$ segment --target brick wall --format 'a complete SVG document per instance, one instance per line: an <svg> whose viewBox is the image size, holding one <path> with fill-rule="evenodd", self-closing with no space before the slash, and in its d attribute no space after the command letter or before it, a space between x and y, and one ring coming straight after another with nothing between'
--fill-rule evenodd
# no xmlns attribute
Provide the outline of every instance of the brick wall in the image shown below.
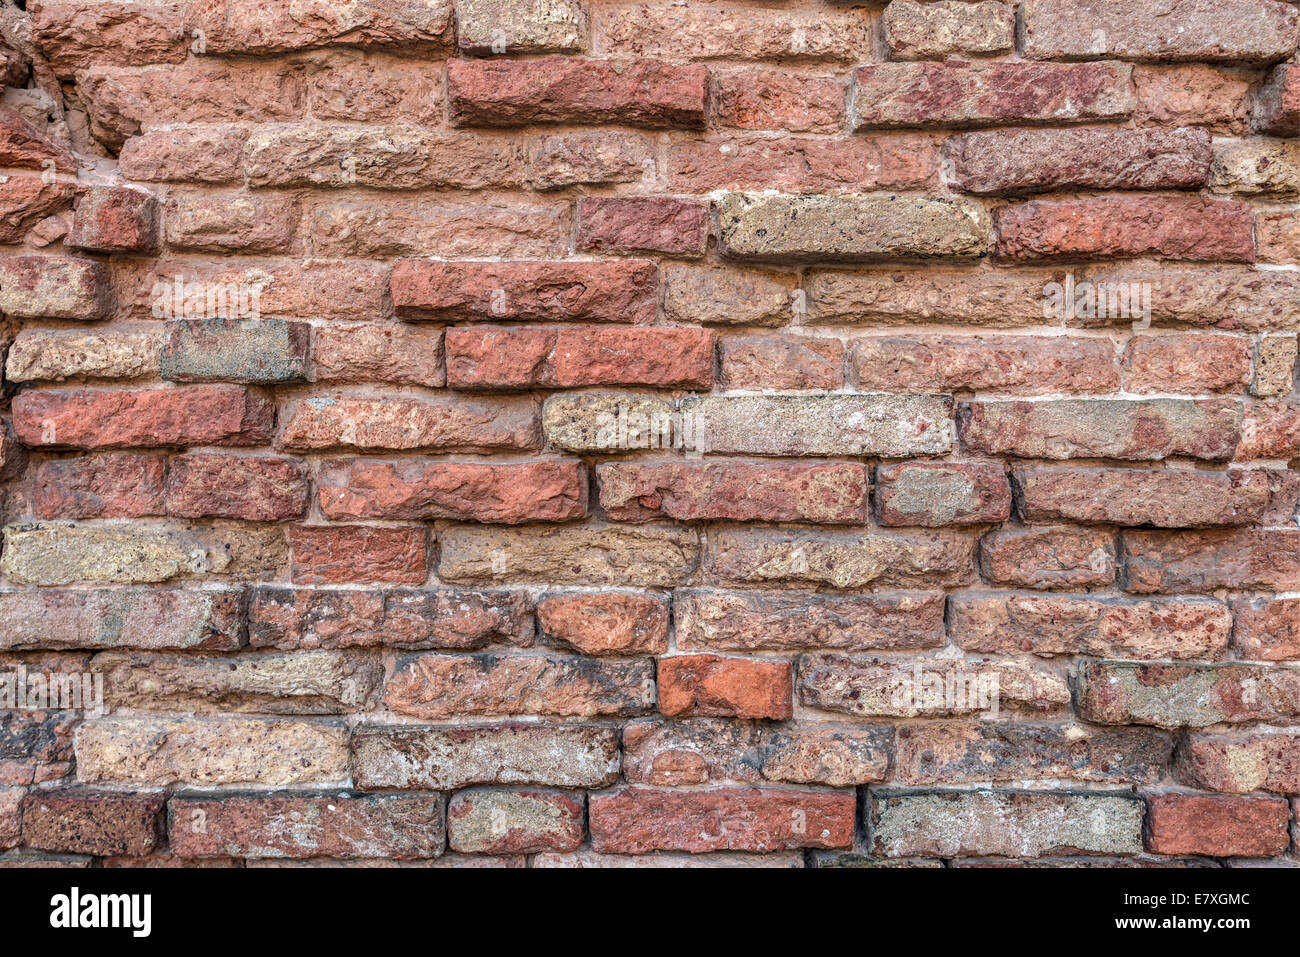
<svg viewBox="0 0 1300 957"><path fill-rule="evenodd" d="M5 379L0 674L63 674L102 692L102 708L32 697L0 711L0 863L220 864L378 860L528 866L950 864L1006 862L1289 862L1300 775L1300 475L1300 406L1292 397L1300 312L1300 76L1297 10L1276 0L942 0L936 2L521 0L32 0L0 6L0 287Z"/></svg>

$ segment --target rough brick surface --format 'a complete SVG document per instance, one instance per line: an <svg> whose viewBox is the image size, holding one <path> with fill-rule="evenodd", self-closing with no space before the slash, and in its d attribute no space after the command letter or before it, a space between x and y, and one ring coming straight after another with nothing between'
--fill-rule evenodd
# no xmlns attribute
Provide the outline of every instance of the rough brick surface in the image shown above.
<svg viewBox="0 0 1300 957"><path fill-rule="evenodd" d="M986 867L1295 865L1300 764L1300 402L1294 397L1300 320L1300 11L1283 0L272 0L33 0L0 9L0 866ZM5 681L21 666L48 695L9 708Z"/></svg>

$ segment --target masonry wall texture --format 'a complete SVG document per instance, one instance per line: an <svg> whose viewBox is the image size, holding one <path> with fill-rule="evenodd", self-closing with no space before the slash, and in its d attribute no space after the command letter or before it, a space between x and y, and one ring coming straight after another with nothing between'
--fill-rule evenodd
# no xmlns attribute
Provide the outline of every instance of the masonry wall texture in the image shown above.
<svg viewBox="0 0 1300 957"><path fill-rule="evenodd" d="M1279 0L690 0L26 0L2 0L0 26L0 341L4 346L0 675L69 675L103 701L42 698L35 682L0 703L0 866L492 865L548 867L644 866L1295 865L1300 779L1300 400L1294 395L1300 297L1300 10Z"/></svg>

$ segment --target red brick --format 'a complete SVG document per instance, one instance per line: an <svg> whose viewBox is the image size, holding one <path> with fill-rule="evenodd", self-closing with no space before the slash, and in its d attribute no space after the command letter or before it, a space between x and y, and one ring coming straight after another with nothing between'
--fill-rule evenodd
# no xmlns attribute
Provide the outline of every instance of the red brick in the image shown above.
<svg viewBox="0 0 1300 957"><path fill-rule="evenodd" d="M1290 807L1285 799L1261 797L1215 797L1172 793L1147 795L1147 850L1160 854L1188 854L1218 857L1269 857L1286 851L1289 846Z"/></svg>
<svg viewBox="0 0 1300 957"><path fill-rule="evenodd" d="M799 791L776 789L720 789L688 791L631 788L590 797L589 816L593 850L605 853L642 854L653 851L684 851L695 853L722 850L764 852L803 847L849 848L853 840L856 800L852 791Z"/></svg>
<svg viewBox="0 0 1300 957"><path fill-rule="evenodd" d="M1300 790L1300 736L1294 733L1269 730L1263 733L1212 734L1200 733L1186 735L1180 744L1177 756L1176 769L1179 779L1191 786L1207 790L1234 793L1244 793L1262 790L1282 794L1293 794Z"/></svg>
<svg viewBox="0 0 1300 957"><path fill-rule="evenodd" d="M865 337L852 340L849 356L850 379L861 389L911 392L990 391L1029 395L1065 392L1096 393L1118 390L1120 382L1112 344L1106 340L1056 336L912 336Z"/></svg>
<svg viewBox="0 0 1300 957"><path fill-rule="evenodd" d="M681 328L613 327L505 327L481 326L448 329L445 340L449 386L465 389L523 389L601 385L690 386L709 387L713 378L713 334L706 330Z"/></svg>
<svg viewBox="0 0 1300 957"><path fill-rule="evenodd" d="M61 389L23 392L13 400L14 428L22 442L28 446L89 449L132 447L201 445L243 446L265 444L270 437L274 408L263 394L232 385L210 385L168 389L115 390Z"/></svg>
<svg viewBox="0 0 1300 957"><path fill-rule="evenodd" d="M165 514L163 491L165 460L161 455L126 453L104 453L43 462L35 470L33 488L33 505L36 515L42 518L82 519L124 517L139 517Z"/></svg>
<svg viewBox="0 0 1300 957"><path fill-rule="evenodd" d="M413 459L382 461L367 459L331 460L322 464L318 481L322 512L333 520L364 519L417 520L445 519L512 524L533 521L561 521L584 516L586 510L587 478L582 463L574 461L541 461L513 464L435 462Z"/></svg>
<svg viewBox="0 0 1300 957"><path fill-rule="evenodd" d="M507 450L534 450L541 444L536 409L531 400L421 398L401 396L389 398L337 396L293 400L281 415L283 424L280 442L285 450L308 451L348 447L369 450L394 450L433 449L464 452Z"/></svg>
<svg viewBox="0 0 1300 957"><path fill-rule="evenodd" d="M838 133L844 126L846 92L843 80L830 76L810 76L769 69L750 68L730 71L714 71L712 91L712 121L718 125L743 129L822 133Z"/></svg>
<svg viewBox="0 0 1300 957"><path fill-rule="evenodd" d="M656 309L657 269L653 263L637 261L567 263L523 262L452 262L425 260L399 260L394 266L391 287L395 313L405 319L425 318L450 321L581 320L633 323L652 323Z"/></svg>
<svg viewBox="0 0 1300 957"><path fill-rule="evenodd" d="M1179 65L1136 65L1133 70L1134 89L1138 102L1136 117L1142 125L1169 126L1202 125L1215 135L1241 135L1247 132L1247 116L1252 81L1240 70L1196 64Z"/></svg>
<svg viewBox="0 0 1300 957"><path fill-rule="evenodd" d="M1232 604L1234 619L1233 641L1240 657L1247 660L1282 661L1300 658L1300 598L1236 598Z"/></svg>
<svg viewBox="0 0 1300 957"><path fill-rule="evenodd" d="M275 253L289 251L293 246L301 213L297 200L289 197L238 193L221 195L187 194L172 195L168 198L164 217L167 244L172 248L190 250Z"/></svg>
<svg viewBox="0 0 1300 957"><path fill-rule="evenodd" d="M1269 475L1261 470L1239 471L1159 470L1078 468L1027 468L1014 472L1022 516L1028 521L1096 522L1130 526L1145 525L1170 528L1229 525L1261 524L1271 502Z"/></svg>
<svg viewBox="0 0 1300 957"><path fill-rule="evenodd" d="M604 252L628 252L649 251L692 258L704 255L708 234L708 206L702 203L659 197L582 198L578 207L579 218L575 241L577 249Z"/></svg>
<svg viewBox="0 0 1300 957"><path fill-rule="evenodd" d="M1038 261L1156 256L1177 260L1200 261L1253 262L1256 258L1250 207L1238 202L1204 198L1144 197L1095 197L1059 202L1038 201L993 209L994 226L1000 236L993 254L1003 259L1015 261Z"/></svg>
<svg viewBox="0 0 1300 957"><path fill-rule="evenodd" d="M926 126L966 127L1034 123L1061 123L1126 117L1136 106L1131 89L1131 66L1118 64L1046 64L1027 62L994 62L985 64L951 61L942 63L890 63L860 67L855 74L854 118L857 129Z"/></svg>
<svg viewBox="0 0 1300 957"><path fill-rule="evenodd" d="M1126 391L1137 393L1191 393L1222 392L1240 393L1251 380L1252 342L1247 337L1212 334L1171 334L1158 336L1133 336L1127 345L1123 359Z"/></svg>
<svg viewBox="0 0 1300 957"><path fill-rule="evenodd" d="M339 44L364 47L391 47L424 53L445 48L451 41L451 5L440 0L425 0L396 4L381 0L356 0L341 8L330 4L308 12L280 5L267 6L256 0L211 0L190 13L187 24L204 30L211 54L284 52Z"/></svg>
<svg viewBox="0 0 1300 957"><path fill-rule="evenodd" d="M914 463L879 467L876 471L876 515L880 525L937 527L952 525L999 523L1010 517L1011 491L1002 465L957 463L941 464Z"/></svg>
<svg viewBox="0 0 1300 957"><path fill-rule="evenodd" d="M0 244L21 244L28 232L48 217L54 216L71 207L77 188L70 183L48 182L43 177L14 173L0 175Z"/></svg>
<svg viewBox="0 0 1300 957"><path fill-rule="evenodd" d="M602 656L608 655L662 654L668 651L669 606L667 600L655 594L607 592L569 592L542 596L537 605L538 622L542 631L548 638L586 654Z"/></svg>
<svg viewBox="0 0 1300 957"><path fill-rule="evenodd" d="M1209 132L1198 129L1144 129L1128 130L1100 127L1052 130L1008 129L969 133L947 140L944 150L953 167L953 183L963 190L982 194L1047 192L1068 188L1095 189L1198 189L1207 186L1212 155Z"/></svg>
<svg viewBox="0 0 1300 957"><path fill-rule="evenodd" d="M703 126L709 73L703 65L675 65L642 59L631 63L558 57L545 57L529 61L452 59L448 63L448 93L453 124L507 126L538 123L615 124L654 126Z"/></svg>
<svg viewBox="0 0 1300 957"><path fill-rule="evenodd" d="M168 804L168 833L171 850L180 857L311 858L315 857L411 859L436 857L443 852L445 835L442 795L391 793L353 796L346 794L315 795L226 793L212 796L176 796Z"/></svg>
<svg viewBox="0 0 1300 957"><path fill-rule="evenodd" d="M861 524L865 519L868 483L864 466L849 463L793 464L699 462L655 464L629 463L607 463L597 466L601 507L613 520L643 521L665 516L678 521L711 520L794 522Z"/></svg>
<svg viewBox="0 0 1300 957"><path fill-rule="evenodd" d="M304 517L308 504L308 481L306 468L296 460L264 456L241 456L210 454L188 454L174 457L169 461L165 488L166 510L169 515L191 518L213 517L241 519L248 521L282 521Z"/></svg>
<svg viewBox="0 0 1300 957"><path fill-rule="evenodd" d="M185 10L175 3L148 3L113 0L55 0L33 4L31 14L31 37L59 75L71 79L75 71L92 62L124 64L176 63L185 59L191 39L186 34Z"/></svg>
<svg viewBox="0 0 1300 957"><path fill-rule="evenodd" d="M646 135L607 130L582 130L535 137L531 141L532 184L539 190L549 190L573 185L627 183L650 178L656 170L657 145Z"/></svg>
<svg viewBox="0 0 1300 957"><path fill-rule="evenodd" d="M142 856L151 853L158 846L159 818L165 801L162 794L131 794L70 788L29 793L23 805L23 839L27 846L49 851L90 854L98 856Z"/></svg>
<svg viewBox="0 0 1300 957"><path fill-rule="evenodd" d="M422 584L427 578L425 535L422 527L314 526L296 526L290 529L290 544L292 551L292 578L296 584L328 584L378 582Z"/></svg>
<svg viewBox="0 0 1300 957"><path fill-rule="evenodd" d="M159 235L159 216L157 199L143 190L121 187L92 187L83 193L77 204L71 228L64 242L70 247L104 253L156 251Z"/></svg>
<svg viewBox="0 0 1300 957"><path fill-rule="evenodd" d="M659 709L664 715L760 718L787 720L793 715L792 672L789 662L727 657L709 654L693 654L659 658Z"/></svg>
<svg viewBox="0 0 1300 957"><path fill-rule="evenodd" d="M890 189L922 189L935 183L940 161L938 141L918 134L846 139L806 138L742 138L723 140L684 140L669 147L667 159L670 189L681 192L704 193L719 189L780 189L796 192Z"/></svg>
<svg viewBox="0 0 1300 957"><path fill-rule="evenodd" d="M844 385L844 345L839 339L802 336L755 336L728 336L719 341L719 384L725 389L814 389L837 390Z"/></svg>
<svg viewBox="0 0 1300 957"><path fill-rule="evenodd" d="M983 55L1008 52L1014 45L1015 21L1014 6L999 2L966 3L948 0L932 3L895 0L885 8L881 23L885 42L892 60L939 59L960 54Z"/></svg>
<svg viewBox="0 0 1300 957"><path fill-rule="evenodd" d="M1253 125L1257 131L1285 137L1300 135L1300 64L1282 64L1273 68L1263 85L1257 91L1251 113Z"/></svg>
<svg viewBox="0 0 1300 957"><path fill-rule="evenodd" d="M230 124L206 124L149 131L126 141L119 154L119 164L124 175L133 180L148 182L164 182L233 183L242 179L241 162L248 131L246 127Z"/></svg>
<svg viewBox="0 0 1300 957"><path fill-rule="evenodd" d="M383 382L439 388L446 384L442 331L392 322L388 323L336 323L314 327L311 348L311 382Z"/></svg>
<svg viewBox="0 0 1300 957"><path fill-rule="evenodd" d="M76 173L77 160L65 145L57 143L11 108L0 106L0 167L43 170L51 160L57 173Z"/></svg>
<svg viewBox="0 0 1300 957"><path fill-rule="evenodd" d="M1300 456L1300 407L1284 400L1248 402L1242 421L1242 437L1235 456L1236 461L1271 458L1292 458Z"/></svg>
<svg viewBox="0 0 1300 957"><path fill-rule="evenodd" d="M654 663L647 659L609 659L482 654L466 655L423 654L401 658L385 689L385 705L392 711L429 720L476 715L629 716L644 713L655 703Z"/></svg>
<svg viewBox="0 0 1300 957"><path fill-rule="evenodd" d="M447 812L448 841L452 850L466 853L527 854L548 851L573 851L582 844L584 833L584 808L582 800L557 791L478 789L458 792L451 800Z"/></svg>
<svg viewBox="0 0 1300 957"><path fill-rule="evenodd" d="M1300 528L1259 530L1213 530L1189 532L1161 532L1127 531L1123 533L1127 590L1140 594L1193 591L1207 591L1219 588L1292 591L1300 588Z"/></svg>

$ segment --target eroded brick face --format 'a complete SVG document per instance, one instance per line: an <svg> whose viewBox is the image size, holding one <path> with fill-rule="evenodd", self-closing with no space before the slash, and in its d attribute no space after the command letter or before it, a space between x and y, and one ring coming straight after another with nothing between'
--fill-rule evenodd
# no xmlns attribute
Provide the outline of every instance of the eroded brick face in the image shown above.
<svg viewBox="0 0 1300 957"><path fill-rule="evenodd" d="M1300 314L1300 13L1281 0L787 0L372 0L36 1L3 6L0 39L0 671L86 676L96 701L0 702L0 865L241 866L399 863L444 866L905 866L1294 864L1300 779L1300 401L1294 394Z"/></svg>

